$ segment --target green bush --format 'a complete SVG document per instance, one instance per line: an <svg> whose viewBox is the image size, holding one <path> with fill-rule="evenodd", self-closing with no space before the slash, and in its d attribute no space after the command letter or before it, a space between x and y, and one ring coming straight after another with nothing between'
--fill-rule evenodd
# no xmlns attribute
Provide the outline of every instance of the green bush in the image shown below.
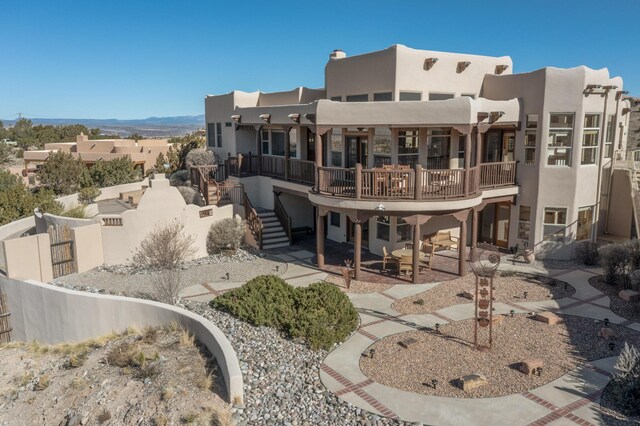
<svg viewBox="0 0 640 426"><path fill-rule="evenodd" d="M190 172L187 170L178 170L170 175L169 180L171 186L191 186L190 177Z"/></svg>
<svg viewBox="0 0 640 426"><path fill-rule="evenodd" d="M100 187L106 187L125 184L135 182L141 180L141 175L139 170L135 168L133 161L127 157L122 157L106 161L104 160L98 160L89 170L91 179L94 185Z"/></svg>
<svg viewBox="0 0 640 426"><path fill-rule="evenodd" d="M86 210L86 208L84 205L80 205L71 208L62 212L60 216L71 218L83 219L87 219L88 217Z"/></svg>
<svg viewBox="0 0 640 426"><path fill-rule="evenodd" d="M199 206L204 206L203 202L202 197L198 191L192 187L186 186L177 186L176 188L180 193L187 205L193 204Z"/></svg>
<svg viewBox="0 0 640 426"><path fill-rule="evenodd" d="M234 251L239 248L244 238L245 230L245 223L243 220L234 218L226 218L211 225L210 229L207 236L206 244L206 248L209 255L217 254L226 251Z"/></svg>
<svg viewBox="0 0 640 426"><path fill-rule="evenodd" d="M86 205L90 204L95 202L95 199L101 195L101 191L97 188L93 186L89 186L81 189L78 193L78 200L81 204Z"/></svg>
<svg viewBox="0 0 640 426"><path fill-rule="evenodd" d="M83 187L91 185L91 177L87 168L81 159L74 159L71 153L60 152L52 152L45 162L36 171L37 178L44 187L53 191L56 195L65 194L71 194L77 192Z"/></svg>
<svg viewBox="0 0 640 426"><path fill-rule="evenodd" d="M629 346L626 342L614 367L615 372L610 383L612 399L616 407L626 414L634 416L640 415L640 352L633 346Z"/></svg>
<svg viewBox="0 0 640 426"><path fill-rule="evenodd" d="M611 244L599 248L598 252L600 259L600 263L604 270L607 283L613 285L617 283L619 279L624 277L629 262L630 252L626 246L622 244Z"/></svg>
<svg viewBox="0 0 640 426"><path fill-rule="evenodd" d="M329 349L336 343L343 341L357 328L358 314L346 295L335 286L324 282L313 284L306 288L295 288L287 284L279 277L268 275L254 278L241 287L230 291L212 301L211 306L229 313L256 326L267 326L279 329L293 338L303 338L312 349Z"/></svg>

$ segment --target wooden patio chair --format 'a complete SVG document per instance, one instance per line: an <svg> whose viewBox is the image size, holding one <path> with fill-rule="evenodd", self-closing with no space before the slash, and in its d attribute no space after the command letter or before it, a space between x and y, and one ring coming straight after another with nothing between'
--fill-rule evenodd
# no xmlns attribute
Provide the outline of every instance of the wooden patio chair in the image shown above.
<svg viewBox="0 0 640 426"><path fill-rule="evenodd" d="M386 270L387 268L386 269L387 262L391 263L395 265L396 265L396 270L398 265L398 260L397 258L393 256L387 251L386 246L383 246L383 260L382 271Z"/></svg>
<svg viewBox="0 0 640 426"><path fill-rule="evenodd" d="M405 243L405 244L404 248L407 249L413 249L413 243Z"/></svg>
<svg viewBox="0 0 640 426"><path fill-rule="evenodd" d="M434 247L444 247L446 250L454 246L458 247L458 238L451 235L451 231L438 231L435 236L431 237L430 242Z"/></svg>
<svg viewBox="0 0 640 426"><path fill-rule="evenodd" d="M410 170L412 166L408 165L401 164L397 166L397 169L402 170Z"/></svg>
<svg viewBox="0 0 640 426"><path fill-rule="evenodd" d="M404 255L400 257L400 259L398 271L398 275L404 271L406 271L407 275L413 273L413 260L412 256Z"/></svg>
<svg viewBox="0 0 640 426"><path fill-rule="evenodd" d="M420 266L421 270L428 267L428 270L432 270L432 266L435 254L435 246L431 244L427 241L423 241L420 250L424 255L420 260Z"/></svg>

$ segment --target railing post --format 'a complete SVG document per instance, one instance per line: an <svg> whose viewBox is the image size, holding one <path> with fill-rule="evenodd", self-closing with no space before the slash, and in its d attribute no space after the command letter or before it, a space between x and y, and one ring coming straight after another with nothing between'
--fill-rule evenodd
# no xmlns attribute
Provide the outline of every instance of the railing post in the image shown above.
<svg viewBox="0 0 640 426"><path fill-rule="evenodd" d="M422 198L422 188L423 184L422 180L423 170L421 165L416 163L415 168L415 192L414 196L415 200L421 200Z"/></svg>
<svg viewBox="0 0 640 426"><path fill-rule="evenodd" d="M357 163L355 169L355 183L356 199L361 199L362 193L362 165L359 163Z"/></svg>
<svg viewBox="0 0 640 426"><path fill-rule="evenodd" d="M285 181L289 181L289 171L290 149L290 128L285 128L285 147L284 176Z"/></svg>

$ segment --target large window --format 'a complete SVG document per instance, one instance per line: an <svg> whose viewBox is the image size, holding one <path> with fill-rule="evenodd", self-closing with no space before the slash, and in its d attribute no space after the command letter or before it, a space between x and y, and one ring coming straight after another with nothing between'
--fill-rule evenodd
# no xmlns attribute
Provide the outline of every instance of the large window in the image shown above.
<svg viewBox="0 0 640 426"><path fill-rule="evenodd" d="M396 232L396 242L409 241L412 239L411 230L411 226L402 218L398 217L397 221Z"/></svg>
<svg viewBox="0 0 640 426"><path fill-rule="evenodd" d="M262 154L265 155L269 155L269 131L267 130L262 130L261 133L261 138Z"/></svg>
<svg viewBox="0 0 640 426"><path fill-rule="evenodd" d="M216 147L215 138L216 132L216 128L215 123L207 123L207 145L212 148Z"/></svg>
<svg viewBox="0 0 640 426"><path fill-rule="evenodd" d="M427 161L426 168L431 169L449 169L449 156L451 132L450 128L430 128L428 132Z"/></svg>
<svg viewBox="0 0 640 426"><path fill-rule="evenodd" d="M605 147L604 158L612 158L613 153L614 131L614 123L615 115L609 115L607 119L607 123L605 137Z"/></svg>
<svg viewBox="0 0 640 426"><path fill-rule="evenodd" d="M375 128L373 143L373 151L374 167L381 167L386 164L391 164L391 132L389 128Z"/></svg>
<svg viewBox="0 0 640 426"><path fill-rule="evenodd" d="M535 165L536 147L537 134L538 124L538 114L527 114L525 136L525 154L524 165Z"/></svg>
<svg viewBox="0 0 640 426"><path fill-rule="evenodd" d="M429 99L430 101L434 101L452 99L454 98L454 94L446 93L429 93Z"/></svg>
<svg viewBox="0 0 640 426"><path fill-rule="evenodd" d="M399 100L402 101L421 101L422 97L422 93L420 92L402 92L402 90L399 94Z"/></svg>
<svg viewBox="0 0 640 426"><path fill-rule="evenodd" d="M331 211L333 212L330 212L330 225L336 227L340 227L341 225L341 217L340 213Z"/></svg>
<svg viewBox="0 0 640 426"><path fill-rule="evenodd" d="M280 131L271 131L271 155L280 156L285 156L285 136L284 132Z"/></svg>
<svg viewBox="0 0 640 426"><path fill-rule="evenodd" d="M368 100L368 95L366 94L360 94L358 95L349 95L346 97L346 101L349 102L367 102Z"/></svg>
<svg viewBox="0 0 640 426"><path fill-rule="evenodd" d="M554 166L571 166L572 136L573 138L573 114L562 114L552 113L550 116L549 133L547 145L547 164Z"/></svg>
<svg viewBox="0 0 640 426"><path fill-rule="evenodd" d="M380 101L392 101L392 93L390 92L384 92L382 93L374 93L374 98L373 100L377 102Z"/></svg>
<svg viewBox="0 0 640 426"><path fill-rule="evenodd" d="M543 238L546 240L551 240L560 241L564 238L567 221L567 208L545 208L544 215Z"/></svg>
<svg viewBox="0 0 640 426"><path fill-rule="evenodd" d="M578 222L577 227L576 240L587 240L591 239L591 235L593 227L593 206L579 208L578 214Z"/></svg>
<svg viewBox="0 0 640 426"><path fill-rule="evenodd" d="M390 216L378 216L376 222L376 231L377 239L383 240L385 241L389 241L390 227Z"/></svg>
<svg viewBox="0 0 640 426"><path fill-rule="evenodd" d="M522 240L529 240L530 236L531 211L530 206L521 205L519 209L518 234L518 238Z"/></svg>
<svg viewBox="0 0 640 426"><path fill-rule="evenodd" d="M216 123L216 135L217 145L218 147L222 147L222 123Z"/></svg>
<svg viewBox="0 0 640 426"><path fill-rule="evenodd" d="M599 114L586 114L584 121L583 140L582 145L581 164L597 164L598 160L598 150L599 128Z"/></svg>
<svg viewBox="0 0 640 426"><path fill-rule="evenodd" d="M398 164L414 166L418 161L419 139L419 134L418 129L412 129L410 130L400 130L398 134Z"/></svg>

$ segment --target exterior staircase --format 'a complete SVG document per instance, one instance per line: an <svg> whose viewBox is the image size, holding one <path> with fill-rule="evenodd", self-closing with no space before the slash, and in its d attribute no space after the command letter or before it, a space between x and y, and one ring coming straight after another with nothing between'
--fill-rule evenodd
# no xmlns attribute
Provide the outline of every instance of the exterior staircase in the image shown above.
<svg viewBox="0 0 640 426"><path fill-rule="evenodd" d="M270 210L264 210L262 209L258 211L258 216L261 220L263 224L262 237L262 249L269 249L290 246L290 241L284 228L280 221L274 212Z"/></svg>

